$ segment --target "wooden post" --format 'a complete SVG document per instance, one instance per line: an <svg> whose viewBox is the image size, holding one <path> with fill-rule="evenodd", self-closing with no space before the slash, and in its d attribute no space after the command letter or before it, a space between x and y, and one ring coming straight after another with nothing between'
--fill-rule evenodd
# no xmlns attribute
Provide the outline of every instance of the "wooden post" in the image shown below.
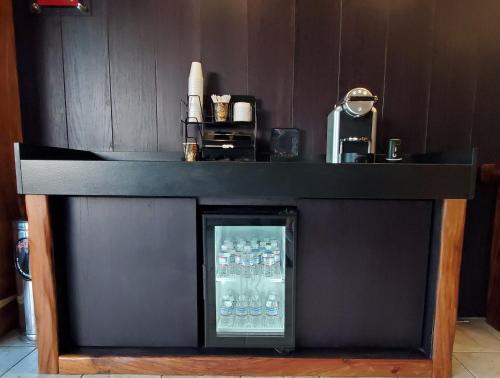
<svg viewBox="0 0 500 378"><path fill-rule="evenodd" d="M52 239L48 203L48 197L41 195L26 195L26 203L29 227L30 269L32 277L34 298L35 312L37 327L38 361L39 373L50 374L55 374L59 373L58 359L59 355L58 344L56 297Z"/></svg>
<svg viewBox="0 0 500 378"><path fill-rule="evenodd" d="M459 281L465 219L466 207L466 200L458 199L448 199L444 201L442 211L439 266L438 271L438 278L436 298L436 308L433 337L433 378L450 378L452 373L452 356L457 314Z"/></svg>

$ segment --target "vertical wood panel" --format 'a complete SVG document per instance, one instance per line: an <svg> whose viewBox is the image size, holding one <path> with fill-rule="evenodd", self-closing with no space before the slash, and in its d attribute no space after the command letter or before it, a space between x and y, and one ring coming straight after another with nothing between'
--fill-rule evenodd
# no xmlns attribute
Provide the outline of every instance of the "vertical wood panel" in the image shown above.
<svg viewBox="0 0 500 378"><path fill-rule="evenodd" d="M295 48L293 104L293 126L303 130L303 153L306 158L312 158L326 152L326 117L336 104L338 96L338 68L341 0L321 0L312 2L307 0L297 0L296 4L295 25Z"/></svg>
<svg viewBox="0 0 500 378"><path fill-rule="evenodd" d="M21 103L24 140L28 143L51 146L62 147L68 147L67 135L64 76L61 35L61 16L38 16L29 13L26 2L22 1L13 1L16 20L16 40L18 55L18 62L20 81Z"/></svg>
<svg viewBox="0 0 500 378"><path fill-rule="evenodd" d="M500 98L500 77L499 73L500 61L500 50L498 46L500 39L500 28L496 20L500 19L500 3L496 0L483 0L477 10L479 21L476 26L479 36L477 39L478 53L477 82L477 87L472 136L472 145L479 146L478 155L479 162L491 163L492 162L500 163L500 108L494 99Z"/></svg>
<svg viewBox="0 0 500 378"><path fill-rule="evenodd" d="M247 94L248 35L247 0L201 0L201 35L202 61L204 69L204 74L207 96L214 93Z"/></svg>
<svg viewBox="0 0 500 378"><path fill-rule="evenodd" d="M19 97L18 78L16 64L16 54L14 33L12 3L8 1L0 1L0 132L0 239L0 336L16 326L17 312L15 297L16 292L13 253L12 221L19 218L20 214L17 197L13 150L12 146L14 142L22 141L21 128L21 115Z"/></svg>
<svg viewBox="0 0 500 378"><path fill-rule="evenodd" d="M483 317L485 313L488 283L488 277L491 243L491 235L495 204L496 193L495 188L477 181L474 199L468 201L462 261L462 266L460 287L459 316L479 316Z"/></svg>
<svg viewBox="0 0 500 378"><path fill-rule="evenodd" d="M188 78L191 61L200 61L200 0L166 0L158 2L158 11L162 18L158 24L157 53L157 94L158 142L160 151L182 151L182 142L180 124L180 100L187 95Z"/></svg>
<svg viewBox="0 0 500 378"><path fill-rule="evenodd" d="M497 330L500 330L500 187L497 191L495 211L493 231L493 237L491 249L490 262L489 286L488 288L486 316L487 322Z"/></svg>
<svg viewBox="0 0 500 378"><path fill-rule="evenodd" d="M462 253L466 205L466 200L444 200L442 212L440 247L440 258L438 272L438 278L436 298L436 311L433 336L433 378L447 378L452 376L452 356L457 314L459 282L459 276Z"/></svg>
<svg viewBox="0 0 500 378"><path fill-rule="evenodd" d="M92 17L76 17L68 16L62 18L62 27L65 73L66 100L68 124L68 143L70 148L100 150L110 150L112 146L111 101L110 94L107 19L107 1L97 1L92 4Z"/></svg>
<svg viewBox="0 0 500 378"><path fill-rule="evenodd" d="M283 127L291 127L292 123L291 115L293 83L294 18L295 7L294 3L286 0L248 0L248 34L249 38L248 53L249 60L248 69L248 92L256 96L258 100L258 123L260 138L258 146L260 153L269 151L270 128Z"/></svg>
<svg viewBox="0 0 500 378"><path fill-rule="evenodd" d="M56 304L55 283L52 235L49 212L48 197L39 195L26 195L26 206L29 224L30 262L30 268L33 284L33 291L37 329L38 367L40 374L58 374L58 359L59 355L57 327L57 315Z"/></svg>
<svg viewBox="0 0 500 378"><path fill-rule="evenodd" d="M441 151L466 147L470 146L475 105L477 80L475 72L477 68L476 60L477 44L476 34L478 26L477 21L477 12L471 11L470 2L466 0L438 0L436 4L433 56L432 83L429 112L428 135L428 151Z"/></svg>
<svg viewBox="0 0 500 378"><path fill-rule="evenodd" d="M113 146L116 151L157 151L156 90L155 44L155 28L158 16L157 2L150 0L139 1L133 0L109 0L108 4L109 18L109 45L111 88L113 115Z"/></svg>
<svg viewBox="0 0 500 378"><path fill-rule="evenodd" d="M61 334L71 339L75 346L86 347L196 347L198 343L197 280L196 231L196 200L191 198L96 198L68 197L63 200L65 219L57 226L53 225L54 235L67 235L67 242L56 245L56 253L63 252L65 261L57 259L66 275L63 282L67 291L65 307L71 320ZM179 283L182 283L182 295L179 295ZM65 245L64 251L57 250ZM135 284L130 286L131 279Z"/></svg>
<svg viewBox="0 0 500 378"><path fill-rule="evenodd" d="M402 138L402 146L405 154L410 153L425 153L427 112L430 89L432 42L432 24L434 8L434 0L424 0L410 1L390 0L387 46L387 58L383 113L378 131L378 141L379 151L385 151L388 139L393 138Z"/></svg>
<svg viewBox="0 0 500 378"><path fill-rule="evenodd" d="M386 42L389 0L343 0L342 12L341 49L339 87L339 97L341 98L351 89L359 86L368 88L380 98L375 106L378 111L379 128L382 128L381 118L384 101L384 86ZM381 151L380 141L377 141L377 150Z"/></svg>

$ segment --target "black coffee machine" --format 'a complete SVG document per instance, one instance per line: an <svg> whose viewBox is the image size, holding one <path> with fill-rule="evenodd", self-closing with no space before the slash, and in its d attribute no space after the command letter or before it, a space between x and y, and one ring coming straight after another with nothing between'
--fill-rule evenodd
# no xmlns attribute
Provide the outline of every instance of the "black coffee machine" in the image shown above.
<svg viewBox="0 0 500 378"><path fill-rule="evenodd" d="M327 122L327 154L326 161L330 163L350 163L373 162L375 153L377 124L377 111L374 105L378 98L371 93L368 89L362 88L354 88L347 93L342 102L338 104L332 112L328 115Z"/></svg>

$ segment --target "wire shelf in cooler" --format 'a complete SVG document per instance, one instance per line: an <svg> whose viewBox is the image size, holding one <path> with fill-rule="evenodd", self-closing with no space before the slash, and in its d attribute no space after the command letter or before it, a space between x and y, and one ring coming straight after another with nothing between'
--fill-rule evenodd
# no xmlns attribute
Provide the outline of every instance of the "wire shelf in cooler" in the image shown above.
<svg viewBox="0 0 500 378"><path fill-rule="evenodd" d="M251 279L250 277L232 276L221 276L217 275L216 278L216 282L237 282L243 279ZM281 276L268 277L262 276L258 276L253 279L263 279L267 281L268 282L280 283L284 283L285 280L283 276L279 275Z"/></svg>

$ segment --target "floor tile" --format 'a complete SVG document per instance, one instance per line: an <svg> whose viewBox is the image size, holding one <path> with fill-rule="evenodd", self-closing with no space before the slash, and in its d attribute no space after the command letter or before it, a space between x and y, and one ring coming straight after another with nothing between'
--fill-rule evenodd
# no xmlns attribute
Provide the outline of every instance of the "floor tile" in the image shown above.
<svg viewBox="0 0 500 378"><path fill-rule="evenodd" d="M500 339L496 337L488 325L483 320L475 319L469 320L471 321L457 323L454 348L454 352L500 352Z"/></svg>
<svg viewBox="0 0 500 378"><path fill-rule="evenodd" d="M32 347L23 347L17 346L15 347L0 347L0 375L5 373L25 357L31 353L35 349Z"/></svg>
<svg viewBox="0 0 500 378"><path fill-rule="evenodd" d="M35 374L21 373L19 374L7 373L0 378L79 378L82 376L80 375L68 375L48 374Z"/></svg>
<svg viewBox="0 0 500 378"><path fill-rule="evenodd" d="M161 378L161 375L127 375L123 374L125 375L84 375L81 377L86 378Z"/></svg>
<svg viewBox="0 0 500 378"><path fill-rule="evenodd" d="M452 362L453 362L452 368L453 368L452 374L452 378L474 378L474 377L470 372L466 370L460 362L454 357Z"/></svg>
<svg viewBox="0 0 500 378"><path fill-rule="evenodd" d="M5 335L0 339L0 347L11 346L36 346L36 343L28 340L21 335L17 330L13 330Z"/></svg>
<svg viewBox="0 0 500 378"><path fill-rule="evenodd" d="M498 331L488 324L484 318L475 318L477 319L473 319L472 321L478 324L478 325L494 335L496 338L500 339L500 331Z"/></svg>
<svg viewBox="0 0 500 378"><path fill-rule="evenodd" d="M34 375L38 374L38 352L39 351L35 350L28 355L9 370L6 374L29 374Z"/></svg>
<svg viewBox="0 0 500 378"><path fill-rule="evenodd" d="M469 371L477 378L500 378L500 353L455 353L456 359L460 361L465 368Z"/></svg>

